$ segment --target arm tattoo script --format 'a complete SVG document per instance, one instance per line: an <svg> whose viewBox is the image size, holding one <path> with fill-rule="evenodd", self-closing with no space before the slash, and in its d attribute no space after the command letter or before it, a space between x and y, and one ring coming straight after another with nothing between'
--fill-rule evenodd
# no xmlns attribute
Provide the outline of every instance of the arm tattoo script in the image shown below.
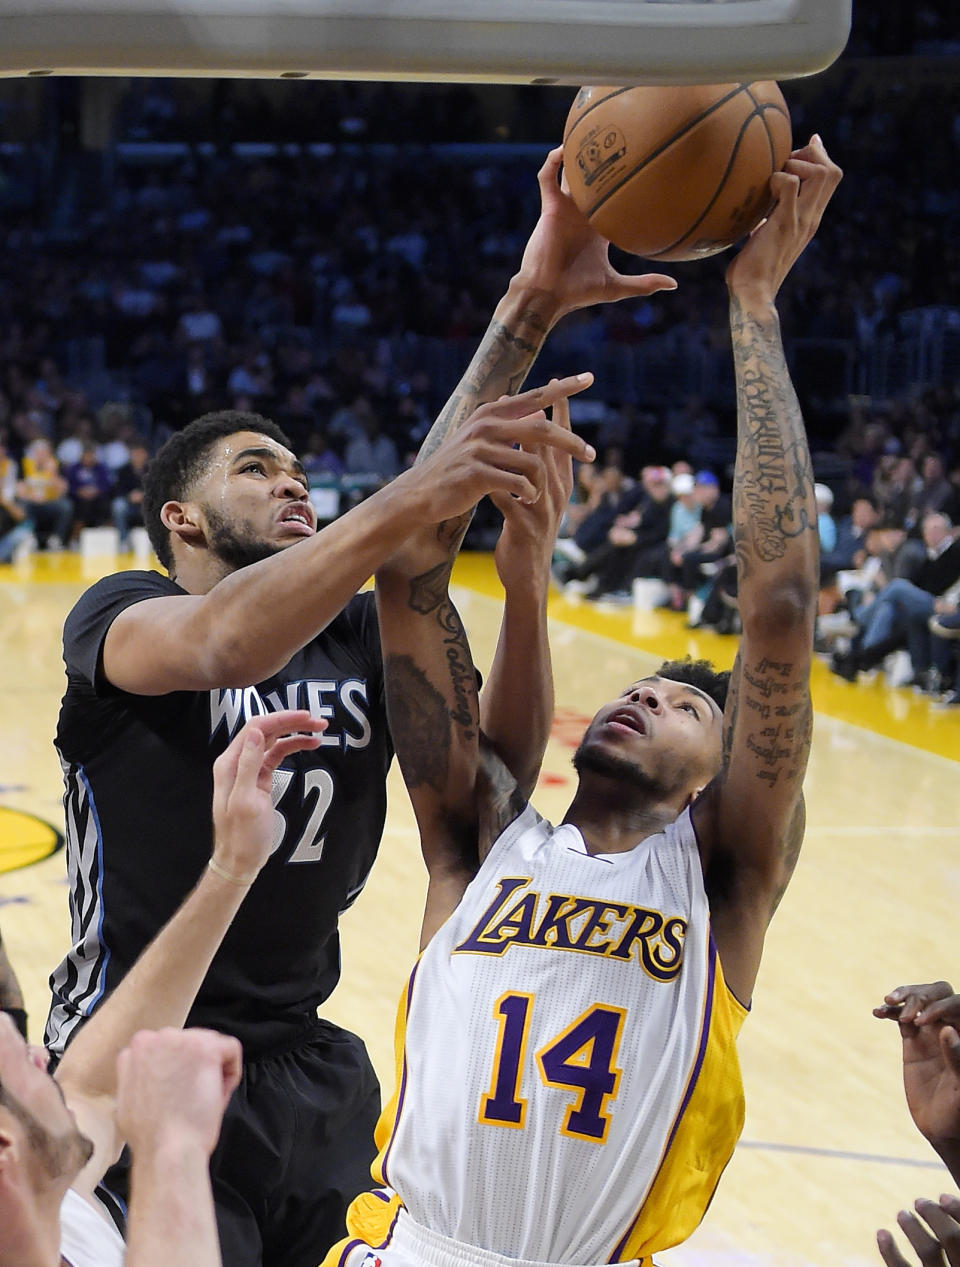
<svg viewBox="0 0 960 1267"><path fill-rule="evenodd" d="M418 464L434 452L446 436L461 424L482 404L504 395L514 395L519 391L549 331L547 320L535 308L529 307L521 313L514 330L495 318L491 323L463 379L426 437L417 458Z"/></svg>
<svg viewBox="0 0 960 1267"><path fill-rule="evenodd" d="M409 608L420 615L435 614L436 620L443 632L443 646L455 704L449 711L449 719L463 728L465 739L473 739L479 727L479 709L475 674L465 630L458 613L447 592L451 564L443 562L410 582Z"/></svg>
<svg viewBox="0 0 960 1267"><path fill-rule="evenodd" d="M781 343L777 315L772 308L766 318L743 312L736 298L731 299L731 327L738 385L738 436L733 515L736 552L742 580L751 576L757 563L774 563L785 558L796 541L805 552L810 547L804 537L816 539L817 526L813 473L799 405L791 385Z"/></svg>

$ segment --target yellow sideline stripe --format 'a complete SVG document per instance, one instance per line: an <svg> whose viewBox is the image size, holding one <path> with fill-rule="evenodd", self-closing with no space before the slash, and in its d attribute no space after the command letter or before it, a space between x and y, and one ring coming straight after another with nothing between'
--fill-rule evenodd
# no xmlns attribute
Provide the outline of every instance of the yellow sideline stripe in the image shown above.
<svg viewBox="0 0 960 1267"><path fill-rule="evenodd" d="M935 710L927 699L908 689L891 689L879 677L872 682L854 685L835 677L822 661L814 660L811 685L815 711L960 763L960 709ZM705 631L686 630L684 615L665 611L636 612L632 607L615 608L584 601L567 601L557 589L551 589L548 606L550 620L668 659L690 656L708 658L723 670L732 667L738 640ZM458 557L452 582L488 597L500 599L503 595L491 553L463 553Z"/></svg>

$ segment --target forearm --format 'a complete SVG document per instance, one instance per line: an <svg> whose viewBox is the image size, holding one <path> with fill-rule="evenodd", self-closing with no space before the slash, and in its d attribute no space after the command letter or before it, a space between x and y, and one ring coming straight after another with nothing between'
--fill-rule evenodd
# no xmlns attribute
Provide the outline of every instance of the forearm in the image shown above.
<svg viewBox="0 0 960 1267"><path fill-rule="evenodd" d="M65 1053L57 1072L58 1081L78 1094L89 1096L111 1096L115 1094L117 1056L140 1029L181 1028L224 936L248 890L223 878L206 867L195 889L94 1016L81 1029Z"/></svg>
<svg viewBox="0 0 960 1267"><path fill-rule="evenodd" d="M482 731L515 779L525 797L530 796L536 784L553 721L554 705L554 685L547 627L546 600L546 580L535 584L532 578L530 588L522 595L507 593L496 653L480 699Z"/></svg>
<svg viewBox="0 0 960 1267"><path fill-rule="evenodd" d="M800 409L785 362L778 317L772 301L734 293L731 297L731 327L737 383L738 435L733 497L733 528L738 567L740 613L745 628L752 622L795 615L801 622L813 617L819 573L819 547L812 466Z"/></svg>
<svg viewBox="0 0 960 1267"><path fill-rule="evenodd" d="M418 822L424 859L429 871L469 869L476 861L476 818L474 804L479 738L479 711L475 673L463 625L446 589L451 563L447 559L417 575L405 575L395 570L377 572L377 601L384 657L388 716L401 770Z"/></svg>
<svg viewBox="0 0 960 1267"><path fill-rule="evenodd" d="M437 448L444 438L464 422L480 405L519 391L550 330L562 314L553 293L536 287L517 274L511 282L506 294L497 306L490 324L472 361L423 442L417 461L421 462Z"/></svg>
<svg viewBox="0 0 960 1267"><path fill-rule="evenodd" d="M136 1150L133 1154L125 1267L167 1267L172 1263L189 1264L193 1267L219 1267L221 1259L209 1174L209 1160L202 1148L188 1140L165 1142L152 1149Z"/></svg>

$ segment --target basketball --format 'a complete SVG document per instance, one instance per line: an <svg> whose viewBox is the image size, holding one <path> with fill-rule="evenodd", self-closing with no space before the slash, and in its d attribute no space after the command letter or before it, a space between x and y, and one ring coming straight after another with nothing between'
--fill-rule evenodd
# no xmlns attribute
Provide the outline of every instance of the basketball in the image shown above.
<svg viewBox="0 0 960 1267"><path fill-rule="evenodd" d="M777 83L769 81L745 84L581 88L568 115L564 133L564 169L572 198L594 228L622 250L659 261L694 260L718 253L750 233L773 205L768 179L785 164L792 148L789 111Z"/></svg>

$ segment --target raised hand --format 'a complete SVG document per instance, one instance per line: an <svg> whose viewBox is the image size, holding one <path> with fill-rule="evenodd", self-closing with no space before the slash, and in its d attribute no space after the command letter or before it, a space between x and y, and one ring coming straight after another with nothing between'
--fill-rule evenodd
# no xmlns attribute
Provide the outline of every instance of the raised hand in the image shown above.
<svg viewBox="0 0 960 1267"><path fill-rule="evenodd" d="M806 146L793 152L781 172L771 176L771 191L776 199L776 205L769 215L752 233L746 244L730 264L725 274L730 293L742 294L754 292L763 300L772 302L793 265L815 234L825 209L842 177L842 171L829 157L819 136L815 134Z"/></svg>
<svg viewBox="0 0 960 1267"><path fill-rule="evenodd" d="M892 1019L898 1022L902 1041L904 1086L909 1110L921 1134L937 1149L952 1168L955 1163L952 1154L960 1144L960 1021L960 999L947 981L926 984L901 986L887 994L882 1005L874 1009L874 1015L881 1019Z"/></svg>
<svg viewBox="0 0 960 1267"><path fill-rule="evenodd" d="M569 502L573 484L573 460L568 450L544 445L533 445L530 450L541 462L544 476L541 496L532 504L501 493L492 494L491 499L504 516L504 525L495 550L495 560L501 583L508 592L512 586L528 586L540 580L547 585L553 548L562 517ZM570 432L569 400L563 397L551 409L551 422Z"/></svg>
<svg viewBox="0 0 960 1267"><path fill-rule="evenodd" d="M546 411L591 385L594 377L589 373L558 380L515 396L506 396L479 407L465 423L423 462L397 480L418 480L423 486L430 515L426 522L439 523L469 513L482 496L489 494L516 498L526 506L537 503L549 482L542 454L555 449L559 455L584 461L593 461L595 451L565 425L547 419Z"/></svg>
<svg viewBox="0 0 960 1267"><path fill-rule="evenodd" d="M251 884L274 849L273 830L274 814L271 794L273 773L285 758L295 752L313 750L319 745L321 732L326 729L327 722L313 718L307 710L276 712L249 721L213 765L214 784L213 807L214 832L213 871L242 885Z"/></svg>
<svg viewBox="0 0 960 1267"><path fill-rule="evenodd" d="M562 147L557 147L549 153L538 174L541 199L541 215L526 247L516 280L533 288L549 292L556 300L560 315L582 307L676 289L676 281L665 274L654 273L632 276L618 273L609 261L609 243L592 228L570 197L565 180L559 180L562 163Z"/></svg>
<svg viewBox="0 0 960 1267"><path fill-rule="evenodd" d="M121 1134L129 1143L134 1155L161 1151L167 1144L178 1150L191 1145L210 1155L216 1145L225 1108L241 1077L242 1055L239 1042L231 1037L201 1029L180 1030L166 1029L157 1031L140 1031L120 1054L117 1063L117 1121Z"/></svg>
<svg viewBox="0 0 960 1267"><path fill-rule="evenodd" d="M916 1253L923 1267L960 1267L960 1199L951 1195L941 1195L939 1203L921 1198L914 1203L917 1211L928 1226L926 1228L912 1212L901 1210L897 1217L897 1222ZM877 1232L877 1242L881 1257L888 1267L911 1267L910 1261L902 1255L890 1231L883 1229Z"/></svg>

